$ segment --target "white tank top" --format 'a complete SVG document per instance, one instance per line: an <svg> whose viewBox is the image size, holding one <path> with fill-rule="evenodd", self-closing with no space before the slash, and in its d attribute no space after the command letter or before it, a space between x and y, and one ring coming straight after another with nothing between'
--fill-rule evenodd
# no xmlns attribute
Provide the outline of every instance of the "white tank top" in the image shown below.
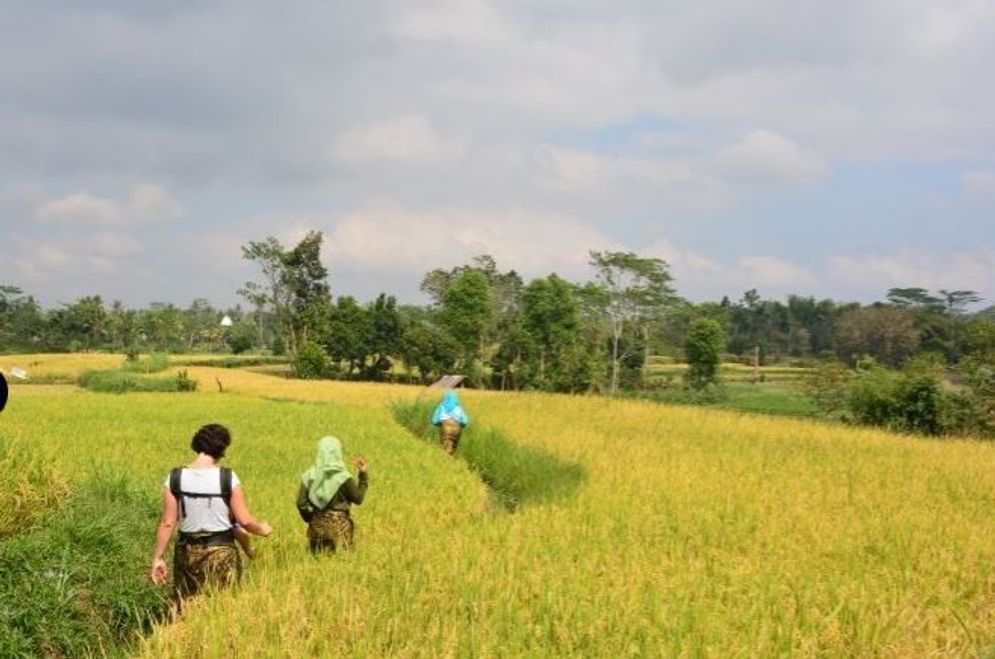
<svg viewBox="0 0 995 659"><path fill-rule="evenodd" d="M229 508L220 496L221 492L220 475L220 468L216 467L200 469L195 469L184 467L181 472L180 487L181 492L200 494L217 494L217 498L185 497L183 502L178 501L178 514L180 521L180 532L185 533L200 533L225 531L233 527ZM241 484L234 471L232 471L232 491ZM169 479L168 474L163 487L169 490Z"/></svg>

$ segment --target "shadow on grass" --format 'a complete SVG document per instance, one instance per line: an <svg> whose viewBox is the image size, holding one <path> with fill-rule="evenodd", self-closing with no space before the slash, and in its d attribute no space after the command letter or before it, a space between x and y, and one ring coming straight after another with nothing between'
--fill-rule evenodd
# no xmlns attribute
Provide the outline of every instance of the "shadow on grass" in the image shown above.
<svg viewBox="0 0 995 659"><path fill-rule="evenodd" d="M561 501L573 495L587 476L581 465L565 462L537 448L517 444L505 436L500 430L471 425L463 433L455 456L466 461L492 491L497 502L506 510L513 511L524 505ZM395 420L417 437L438 445L438 429L430 423L434 405L424 399L411 402L397 402L392 405Z"/></svg>

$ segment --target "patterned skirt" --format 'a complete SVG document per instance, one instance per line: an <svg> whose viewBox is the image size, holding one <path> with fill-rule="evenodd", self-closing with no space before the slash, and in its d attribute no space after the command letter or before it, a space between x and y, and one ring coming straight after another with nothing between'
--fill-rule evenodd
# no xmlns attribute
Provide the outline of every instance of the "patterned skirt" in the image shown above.
<svg viewBox="0 0 995 659"><path fill-rule="evenodd" d="M226 588L239 582L242 572L241 559L237 548L234 544L208 545L188 544L175 546L173 562L175 588L180 598L187 598L209 588Z"/></svg>
<svg viewBox="0 0 995 659"><path fill-rule="evenodd" d="M316 512L309 523L307 534L311 551L315 553L326 551L335 551L339 548L346 549L352 548L354 540L354 523L348 511L328 509Z"/></svg>
<svg viewBox="0 0 995 659"><path fill-rule="evenodd" d="M459 442L462 430L462 426L458 422L448 419L442 421L440 427L440 440L445 451L451 455L455 452Z"/></svg>

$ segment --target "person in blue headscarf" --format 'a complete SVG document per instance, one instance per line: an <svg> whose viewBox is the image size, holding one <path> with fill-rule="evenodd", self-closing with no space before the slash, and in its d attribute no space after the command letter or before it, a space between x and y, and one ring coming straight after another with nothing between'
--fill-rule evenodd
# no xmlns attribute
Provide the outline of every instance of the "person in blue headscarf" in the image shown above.
<svg viewBox="0 0 995 659"><path fill-rule="evenodd" d="M443 401L436 407L431 422L440 429L440 440L445 451L451 455L456 451L462 431L469 423L469 418L462 406L456 393L451 390L444 395Z"/></svg>

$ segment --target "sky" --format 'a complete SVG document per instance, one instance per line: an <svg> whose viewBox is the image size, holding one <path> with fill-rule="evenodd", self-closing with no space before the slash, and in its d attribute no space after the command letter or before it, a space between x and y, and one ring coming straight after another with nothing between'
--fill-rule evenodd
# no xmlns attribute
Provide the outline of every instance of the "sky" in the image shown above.
<svg viewBox="0 0 995 659"><path fill-rule="evenodd" d="M871 303L893 286L972 291L995 303L995 41L995 4L987 0L757 0L678 2L667 0L240 2L161 3L144 0L76 2L0 2L0 284L14 284L51 306L94 293L140 307L154 301L185 305L198 296L223 306L238 301L236 289L259 274L241 255L241 245L272 235L290 246L311 230L323 231L332 292L368 299L384 290L407 302L425 301L417 286L426 270L453 267L483 252L527 278L555 273L579 281L591 278L588 250L625 250L667 261L679 294L696 301L736 298L753 287L766 299L798 294Z"/></svg>

